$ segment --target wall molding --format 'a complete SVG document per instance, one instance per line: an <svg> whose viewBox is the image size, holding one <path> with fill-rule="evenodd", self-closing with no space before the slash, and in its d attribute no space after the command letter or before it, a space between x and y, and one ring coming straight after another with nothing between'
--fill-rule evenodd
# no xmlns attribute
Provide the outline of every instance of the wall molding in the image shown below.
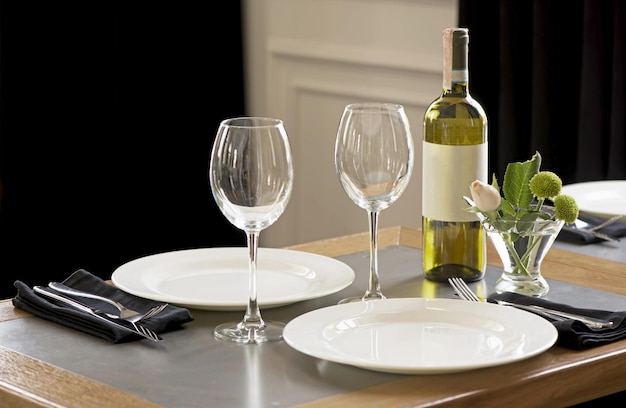
<svg viewBox="0 0 626 408"><path fill-rule="evenodd" d="M427 53L409 52L405 50L396 50L384 48L366 47L334 43L329 43L314 41L308 41L296 39L272 38L268 40L267 50L274 57L299 58L356 65L364 65L372 67L420 72L441 73L443 61L441 55L435 56Z"/></svg>

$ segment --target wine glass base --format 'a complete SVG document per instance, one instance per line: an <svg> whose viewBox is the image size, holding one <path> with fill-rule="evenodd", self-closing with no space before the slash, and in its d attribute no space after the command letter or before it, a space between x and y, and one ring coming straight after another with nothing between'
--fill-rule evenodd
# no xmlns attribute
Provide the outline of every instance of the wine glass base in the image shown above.
<svg viewBox="0 0 626 408"><path fill-rule="evenodd" d="M264 321L264 325L260 327L252 326L247 326L242 322L229 322L218 325L214 330L214 337L221 340L235 342L245 344L257 344L266 342L279 341L283 339L283 331L285 324L281 322L273 321Z"/></svg>
<svg viewBox="0 0 626 408"><path fill-rule="evenodd" d="M356 296L345 298L339 301L338 304L353 303L365 301L379 300L386 299L386 297L382 294L378 296L366 296L368 295L360 296Z"/></svg>

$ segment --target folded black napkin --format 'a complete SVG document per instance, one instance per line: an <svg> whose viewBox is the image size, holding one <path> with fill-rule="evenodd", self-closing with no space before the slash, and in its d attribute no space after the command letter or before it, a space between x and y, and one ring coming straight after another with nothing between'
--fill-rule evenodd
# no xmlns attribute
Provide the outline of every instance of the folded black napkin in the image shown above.
<svg viewBox="0 0 626 408"><path fill-rule="evenodd" d="M14 306L42 318L113 342L118 343L142 339L143 337L118 327L94 316L66 305L61 304L37 294L26 284L18 280L13 284L17 289L17 294L12 300ZM127 293L105 282L101 279L85 270L79 269L63 281L64 285L77 289L106 297L117 301L129 308L143 313L153 307L162 303L138 297ZM178 329L184 324L194 320L189 310L169 304L165 309L155 316L142 320L140 324L156 332L161 333ZM119 314L118 310L108 303L93 299L69 296L81 303L105 312Z"/></svg>
<svg viewBox="0 0 626 408"><path fill-rule="evenodd" d="M573 225L565 225L562 229L556 239L572 243L587 244L605 241L590 233L577 228ZM617 221L595 231L617 239L626 236L626 222L622 221ZM583 221L591 225L598 225L607 220L605 219L588 215L580 214L578 218Z"/></svg>
<svg viewBox="0 0 626 408"><path fill-rule="evenodd" d="M501 300L517 304L532 305L536 305L552 309L584 316L608 320L614 322L613 327L609 328L593 329L579 321L575 320L552 321L558 332L558 339L557 344L566 347L574 349L584 349L605 344L624 339L626 339L626 311L609 311L594 309L588 309L578 308L544 299L532 297L514 293L505 292L504 293L491 296L488 300Z"/></svg>

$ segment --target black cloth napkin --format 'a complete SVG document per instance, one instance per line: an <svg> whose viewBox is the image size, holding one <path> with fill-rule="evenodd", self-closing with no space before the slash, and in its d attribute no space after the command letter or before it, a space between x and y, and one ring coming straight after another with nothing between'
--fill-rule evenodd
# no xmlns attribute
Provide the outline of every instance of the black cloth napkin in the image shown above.
<svg viewBox="0 0 626 408"><path fill-rule="evenodd" d="M595 237L593 234L587 233L577 228L573 225L565 225L561 230L556 240L582 244L589 244L605 241L600 238ZM596 231L617 239L626 236L626 222L622 221L618 221ZM580 214L578 218L579 219L591 225L598 225L607 220L605 219L587 215Z"/></svg>
<svg viewBox="0 0 626 408"><path fill-rule="evenodd" d="M626 338L626 311L609 311L594 309L577 308L572 306L543 299L523 295L515 293L506 292L504 293L491 296L488 300L501 300L513 303L528 305L536 305L552 309L605 320L613 321L614 325L610 328L593 329L579 321L575 320L570 320L552 321L558 332L558 345L573 349L585 349L621 340Z"/></svg>
<svg viewBox="0 0 626 408"><path fill-rule="evenodd" d="M120 343L142 339L143 337L106 322L90 314L56 302L35 293L27 284L18 280L13 284L17 289L17 294L12 300L13 305L18 308L50 321L105 339L114 343ZM106 297L117 301L129 308L143 313L153 307L163 303L146 299L129 294L105 282L101 279L85 270L79 269L62 282L66 286ZM178 329L184 324L195 320L188 309L172 305L168 305L165 309L155 316L141 321L142 325L158 333L162 333ZM93 299L69 296L82 303L105 312L119 314L118 310L108 303Z"/></svg>

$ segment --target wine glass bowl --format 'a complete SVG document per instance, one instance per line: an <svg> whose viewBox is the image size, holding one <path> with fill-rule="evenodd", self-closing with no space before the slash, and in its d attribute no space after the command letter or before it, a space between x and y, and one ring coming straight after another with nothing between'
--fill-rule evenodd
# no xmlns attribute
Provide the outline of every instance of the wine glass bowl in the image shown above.
<svg viewBox="0 0 626 408"><path fill-rule="evenodd" d="M335 146L335 165L336 173L341 185L348 196L354 203L368 212L370 239L370 277L368 289L363 296L344 299L339 303L385 298L380 288L378 273L377 246L377 228L379 212L389 207L402 195L409 183L414 163L414 147L408 119L402 105L388 103L371 102L351 104L346 106L339 124Z"/></svg>
<svg viewBox="0 0 626 408"><path fill-rule="evenodd" d="M220 123L212 149L209 170L209 180L214 199L225 217L235 226L246 233L249 256L249 300L243 320L239 322L229 322L218 325L214 331L214 336L219 339L241 343L258 343L281 340L284 323L263 320L258 306L256 278L258 242L260 232L275 222L283 213L290 198L293 186L294 168L291 150L287 134L282 121L278 119L255 117L241 117L224 120Z"/></svg>

